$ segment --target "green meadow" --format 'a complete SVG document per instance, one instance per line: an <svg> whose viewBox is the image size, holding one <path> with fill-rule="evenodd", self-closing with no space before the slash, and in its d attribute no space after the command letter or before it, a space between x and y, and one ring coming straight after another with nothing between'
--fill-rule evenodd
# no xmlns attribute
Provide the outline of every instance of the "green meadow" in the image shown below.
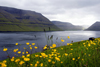
<svg viewBox="0 0 100 67"><path fill-rule="evenodd" d="M100 38L97 38L93 41L85 40L79 41L81 42L67 43L63 45L65 46L55 47L60 44L60 45L64 43L63 42L67 41L65 39L64 41L61 37L61 41L59 44L59 42L55 44L52 44L52 46L50 46L50 50L47 46L49 45L45 45L43 49L46 51L40 52L36 52L38 53L31 54L33 50L32 49L32 48L39 49L37 46L34 46L37 44L33 43L26 43L27 47L28 48L24 48L24 47L22 48L26 51L22 52L19 50L20 48L20 44L16 43L15 45L18 46L18 49L11 50L14 52L17 52L18 53L18 57L14 58L16 57L9 57L9 53L6 51L8 50L5 46L3 50L3 51L7 53L9 58L5 60L2 60L0 63L0 67L99 67L100 65ZM30 53L26 50L31 50L31 52ZM65 38L69 39L71 37L66 38L68 37ZM22 57L21 55L22 53ZM45 50L46 49L48 50Z"/></svg>

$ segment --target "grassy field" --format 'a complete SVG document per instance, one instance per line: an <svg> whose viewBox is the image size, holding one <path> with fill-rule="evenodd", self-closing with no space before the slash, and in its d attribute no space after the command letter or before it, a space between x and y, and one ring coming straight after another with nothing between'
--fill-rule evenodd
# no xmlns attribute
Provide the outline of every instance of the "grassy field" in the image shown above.
<svg viewBox="0 0 100 67"><path fill-rule="evenodd" d="M17 52L19 55L20 56L21 52L23 55L20 57L14 58L16 57L14 57L10 58L9 56L9 52L8 55L9 58L0 62L0 67L99 67L100 65L100 38L97 38L93 41L85 40L83 41L71 43L68 43L63 46L61 46L56 48L56 45L59 45L57 44L52 44L52 47L51 45L49 50L49 48L47 48L47 44L46 47L45 45L43 49L48 49L44 51L45 52L40 52L32 54L30 52L26 51L26 49L28 49L32 51L32 48L38 49L37 45L36 47L35 44L36 43L29 44L31 43L27 43L25 44L29 47L28 48L24 48L25 50L24 52L19 51L19 49L14 49L13 52ZM7 48L4 48L3 51L7 52ZM17 42L15 45L20 47L20 46ZM66 40L61 39L61 42L63 42ZM68 38L70 38L69 36Z"/></svg>

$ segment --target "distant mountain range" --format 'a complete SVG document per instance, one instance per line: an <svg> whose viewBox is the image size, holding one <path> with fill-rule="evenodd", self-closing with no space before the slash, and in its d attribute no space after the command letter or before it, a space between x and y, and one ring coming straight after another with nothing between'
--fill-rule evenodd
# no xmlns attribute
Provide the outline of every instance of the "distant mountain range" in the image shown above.
<svg viewBox="0 0 100 67"><path fill-rule="evenodd" d="M98 21L96 22L89 27L90 28L84 29L87 30L96 31L100 31L100 21Z"/></svg>
<svg viewBox="0 0 100 67"><path fill-rule="evenodd" d="M77 26L72 24L68 22L55 21L51 21L51 22L61 29L64 30L82 30L84 28L81 26Z"/></svg>
<svg viewBox="0 0 100 67"><path fill-rule="evenodd" d="M57 27L57 26L50 22L50 20L45 17L41 14L34 11L24 10L13 8L0 6L0 31L44 31L44 29L47 31L51 30L52 31L53 31L62 30Z"/></svg>

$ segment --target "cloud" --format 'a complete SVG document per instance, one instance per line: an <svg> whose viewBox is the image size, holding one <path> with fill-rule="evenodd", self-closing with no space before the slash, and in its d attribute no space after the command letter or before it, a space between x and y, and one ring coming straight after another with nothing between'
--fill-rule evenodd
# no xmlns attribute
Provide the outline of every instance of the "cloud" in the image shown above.
<svg viewBox="0 0 100 67"><path fill-rule="evenodd" d="M99 15L100 17L100 12L99 14L100 8L99 10L100 4L100 0L12 0L14 1L10 0L9 1L7 0L0 0L0 6L6 6L18 8L22 9L35 11L41 13L49 19L52 20L62 21L67 22L71 22L73 24L80 25L84 24L86 25L90 25L94 23L96 21L100 20Z"/></svg>

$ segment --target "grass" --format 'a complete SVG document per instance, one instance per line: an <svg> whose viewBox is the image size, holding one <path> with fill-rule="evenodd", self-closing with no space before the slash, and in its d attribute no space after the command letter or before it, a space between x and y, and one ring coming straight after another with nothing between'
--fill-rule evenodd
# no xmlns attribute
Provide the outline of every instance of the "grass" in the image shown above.
<svg viewBox="0 0 100 67"><path fill-rule="evenodd" d="M93 41L85 40L83 41L71 43L68 43L63 46L57 47L56 49L56 45L59 45L57 44L51 44L53 45L49 47L52 49L47 48L47 44L45 47L44 45L44 49L48 49L43 52L40 52L32 54L27 52L26 49L31 50L32 52L32 48L38 49L39 48L35 46L35 43L29 44L31 43L27 43L25 44L29 47L25 48L24 47L25 52L21 52L20 54L20 52L19 49L18 49L14 51L19 53L19 55L22 53L23 54L22 56L14 58L15 57L9 58L0 62L0 66L3 67L99 67L100 65L100 38L97 38ZM7 52L7 48L4 48L3 51ZM16 46L20 46L19 47L21 46L17 43L16 42ZM61 42L63 42L66 40L61 39Z"/></svg>

